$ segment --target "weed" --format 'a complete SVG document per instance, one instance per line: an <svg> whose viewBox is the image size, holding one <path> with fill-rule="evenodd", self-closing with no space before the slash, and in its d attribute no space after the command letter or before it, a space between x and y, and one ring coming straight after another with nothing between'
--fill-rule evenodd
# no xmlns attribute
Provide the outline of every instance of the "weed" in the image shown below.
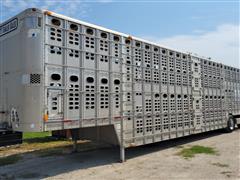
<svg viewBox="0 0 240 180"><path fill-rule="evenodd" d="M177 154L181 156L182 156L187 159L190 158L194 157L197 154L205 154L216 155L217 153L218 152L214 149L215 148L202 146L196 145L188 148L184 148L178 153Z"/></svg>
<svg viewBox="0 0 240 180"><path fill-rule="evenodd" d="M213 163L211 164L219 167L229 167L229 165L220 163L219 162L217 163Z"/></svg>

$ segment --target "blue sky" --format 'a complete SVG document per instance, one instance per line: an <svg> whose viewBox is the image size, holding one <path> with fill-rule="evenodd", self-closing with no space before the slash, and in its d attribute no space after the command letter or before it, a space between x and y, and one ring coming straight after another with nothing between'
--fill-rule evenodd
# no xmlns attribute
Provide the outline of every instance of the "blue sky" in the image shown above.
<svg viewBox="0 0 240 180"><path fill-rule="evenodd" d="M233 66L239 66L239 25L239 1L213 1L202 0L194 1L165 1L115 1L109 0L89 1L73 0L69 1L47 0L0 0L1 4L0 20L3 21L28 7L37 7L47 9L69 16L109 28L115 30L153 41L166 46L185 51L197 53L207 57L211 57L216 61L226 63Z"/></svg>

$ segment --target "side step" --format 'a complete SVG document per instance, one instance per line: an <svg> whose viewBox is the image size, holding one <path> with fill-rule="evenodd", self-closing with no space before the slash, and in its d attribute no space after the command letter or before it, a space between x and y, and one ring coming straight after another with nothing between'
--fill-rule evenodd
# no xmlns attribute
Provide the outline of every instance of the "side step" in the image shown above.
<svg viewBox="0 0 240 180"><path fill-rule="evenodd" d="M17 132L2 130L0 130L0 147L3 146L13 145L17 144L21 144L22 142L22 132Z"/></svg>

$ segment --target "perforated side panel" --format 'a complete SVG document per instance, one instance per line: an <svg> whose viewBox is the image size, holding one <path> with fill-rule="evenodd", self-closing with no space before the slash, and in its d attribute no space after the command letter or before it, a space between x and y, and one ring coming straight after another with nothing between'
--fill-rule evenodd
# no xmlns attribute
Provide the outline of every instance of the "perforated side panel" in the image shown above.
<svg viewBox="0 0 240 180"><path fill-rule="evenodd" d="M239 112L239 71L221 65L210 61L187 54L175 51L133 39L92 27L58 18L47 16L45 50L46 54L45 65L47 83L46 84L49 94L58 92L57 101L51 99L47 102L54 107L60 108L60 112L49 111L49 115L53 113L60 123L45 124L46 129L57 128L73 128L114 124L118 135L123 135L126 146L134 144L139 145L187 135L207 130L220 128L224 126L227 113L234 113ZM54 74L60 74L61 80L53 80L49 78Z"/></svg>

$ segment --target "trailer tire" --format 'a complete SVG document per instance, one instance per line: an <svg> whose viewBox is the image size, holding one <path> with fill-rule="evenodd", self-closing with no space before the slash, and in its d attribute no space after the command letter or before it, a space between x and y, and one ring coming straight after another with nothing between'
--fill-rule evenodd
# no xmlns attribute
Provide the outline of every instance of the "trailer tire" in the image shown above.
<svg viewBox="0 0 240 180"><path fill-rule="evenodd" d="M235 122L233 118L231 117L230 117L227 123L227 127L225 129L227 133L231 133L235 128Z"/></svg>

